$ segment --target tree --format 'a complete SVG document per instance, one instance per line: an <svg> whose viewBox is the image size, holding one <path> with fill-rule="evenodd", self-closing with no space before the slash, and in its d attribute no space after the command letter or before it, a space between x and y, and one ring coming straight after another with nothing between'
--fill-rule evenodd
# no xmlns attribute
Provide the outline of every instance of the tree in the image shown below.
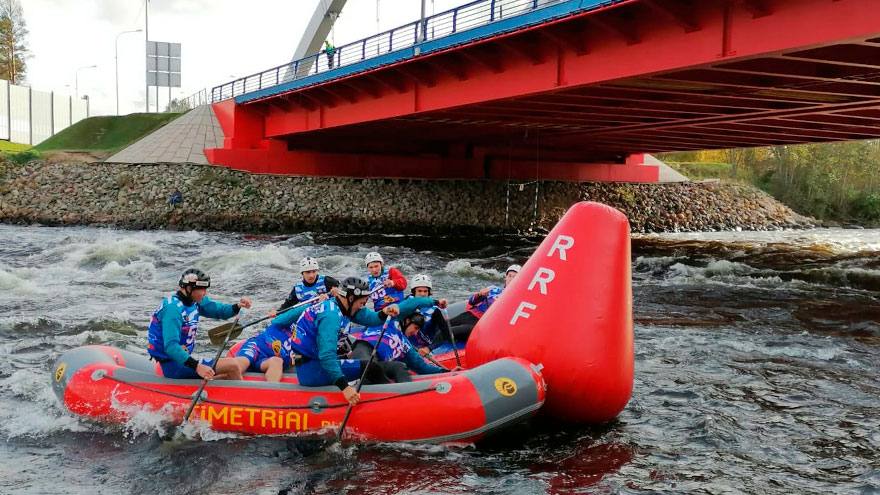
<svg viewBox="0 0 880 495"><path fill-rule="evenodd" d="M0 78L5 79L14 84L24 80L26 72L26 60L30 54L26 39L28 34L21 5L19 0L0 0Z"/></svg>

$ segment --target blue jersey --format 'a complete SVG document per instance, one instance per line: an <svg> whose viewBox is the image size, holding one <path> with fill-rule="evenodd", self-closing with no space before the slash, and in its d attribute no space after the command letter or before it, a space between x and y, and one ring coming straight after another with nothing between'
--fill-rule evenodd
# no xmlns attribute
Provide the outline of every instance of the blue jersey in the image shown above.
<svg viewBox="0 0 880 495"><path fill-rule="evenodd" d="M208 317L224 319L234 316L235 312L233 305L218 303L205 296L200 303L193 302L187 307L177 294L173 293L164 299L157 310L152 314L148 332L148 353L158 360L173 360L181 364L194 352L196 334L198 329L200 316L203 314ZM178 351L173 346L180 346ZM168 349L168 344L173 345Z"/></svg>
<svg viewBox="0 0 880 495"><path fill-rule="evenodd" d="M340 338L346 332L352 321L365 326L373 326L383 324L376 312L363 308L350 319L344 315L337 303L336 297L325 301L314 304L304 311L297 321L291 337L292 350L310 360L319 360L321 369L328 380L327 384L332 384L344 376L337 354L337 346Z"/></svg>
<svg viewBox="0 0 880 495"><path fill-rule="evenodd" d="M292 290L296 296L296 299L301 302L311 299L321 294L324 294L328 292L326 286L325 278L323 275L319 275L314 283L310 285L306 285L305 281L303 280L293 286Z"/></svg>
<svg viewBox="0 0 880 495"><path fill-rule="evenodd" d="M502 293L504 289L496 286L491 286L489 292L486 296L482 296L478 293L471 296L468 301L466 306L466 310L479 319L497 299Z"/></svg>
<svg viewBox="0 0 880 495"><path fill-rule="evenodd" d="M409 369L419 374L430 374L447 372L446 369L427 363L419 354L411 344L401 328L399 321L395 319L389 322L382 335L383 326L377 326L369 328L363 332L362 339L368 342L376 348L376 354L380 361L400 361L405 363ZM380 343L379 335L383 336Z"/></svg>
<svg viewBox="0 0 880 495"><path fill-rule="evenodd" d="M412 346L402 330L398 321L394 320L389 322L384 332L381 343L377 343L382 332L384 325L367 328L361 335L361 339L368 342L377 348L377 357L382 361L403 360L402 358Z"/></svg>
<svg viewBox="0 0 880 495"><path fill-rule="evenodd" d="M432 303L419 305L414 311L424 316L425 322L420 331L408 338L411 344L417 347L431 347L435 338L438 328L437 323L433 318L443 318L442 310ZM417 299L411 295L406 297L406 301Z"/></svg>
<svg viewBox="0 0 880 495"><path fill-rule="evenodd" d="M388 278L388 269L384 267L382 273L376 277L370 274L367 277L371 293L370 298L373 303L374 310L378 311L382 309L386 306L401 301L404 297L403 291L393 287L384 287L384 283Z"/></svg>

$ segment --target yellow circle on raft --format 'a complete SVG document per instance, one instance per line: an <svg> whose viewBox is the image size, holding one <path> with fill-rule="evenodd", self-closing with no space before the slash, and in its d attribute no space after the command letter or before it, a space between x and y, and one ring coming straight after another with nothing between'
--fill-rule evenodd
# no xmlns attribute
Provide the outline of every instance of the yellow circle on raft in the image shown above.
<svg viewBox="0 0 880 495"><path fill-rule="evenodd" d="M511 379L506 377L500 377L495 380L494 384L497 391L502 395L508 397L515 395L517 391L517 387L515 382Z"/></svg>
<svg viewBox="0 0 880 495"><path fill-rule="evenodd" d="M55 372L55 380L56 382L60 382L64 375L64 373L66 369L66 363L60 363L56 369Z"/></svg>

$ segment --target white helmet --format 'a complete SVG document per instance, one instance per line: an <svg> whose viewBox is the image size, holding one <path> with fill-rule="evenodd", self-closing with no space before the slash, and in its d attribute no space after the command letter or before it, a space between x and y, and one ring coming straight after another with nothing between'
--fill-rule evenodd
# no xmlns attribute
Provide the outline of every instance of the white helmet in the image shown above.
<svg viewBox="0 0 880 495"><path fill-rule="evenodd" d="M316 258L306 256L300 262L300 273L314 270L319 270L319 266Z"/></svg>
<svg viewBox="0 0 880 495"><path fill-rule="evenodd" d="M424 287L430 290L432 289L432 280L430 276L426 274L417 274L412 278L412 282L411 286L413 290L414 289L420 287Z"/></svg>
<svg viewBox="0 0 880 495"><path fill-rule="evenodd" d="M509 266L505 272L505 275L510 272L512 271L517 273L518 274L521 270L522 269L521 265L517 264L514 264Z"/></svg>
<svg viewBox="0 0 880 495"><path fill-rule="evenodd" d="M373 262L377 262L385 264L384 263L384 261L381 255L377 252L369 252L365 257L365 264L368 265Z"/></svg>

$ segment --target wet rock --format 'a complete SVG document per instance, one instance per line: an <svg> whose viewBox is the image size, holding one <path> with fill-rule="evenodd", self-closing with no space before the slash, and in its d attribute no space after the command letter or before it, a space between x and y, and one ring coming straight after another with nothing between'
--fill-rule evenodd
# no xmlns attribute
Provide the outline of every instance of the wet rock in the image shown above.
<svg viewBox="0 0 880 495"><path fill-rule="evenodd" d="M762 230L811 226L815 221L800 216L764 193L751 187L721 183L640 184L543 182L520 185L499 181L461 180L442 181L289 177L247 174L223 168L196 165L146 164L130 165L33 162L25 166L5 168L0 183L0 221L57 224L98 224L132 228L154 228L282 232L309 230L356 232L371 230L425 234L508 232L542 232L551 228L572 203L583 200L604 202L626 213L633 232L688 231L748 229ZM166 202L176 188L183 194L183 203L173 207Z"/></svg>

